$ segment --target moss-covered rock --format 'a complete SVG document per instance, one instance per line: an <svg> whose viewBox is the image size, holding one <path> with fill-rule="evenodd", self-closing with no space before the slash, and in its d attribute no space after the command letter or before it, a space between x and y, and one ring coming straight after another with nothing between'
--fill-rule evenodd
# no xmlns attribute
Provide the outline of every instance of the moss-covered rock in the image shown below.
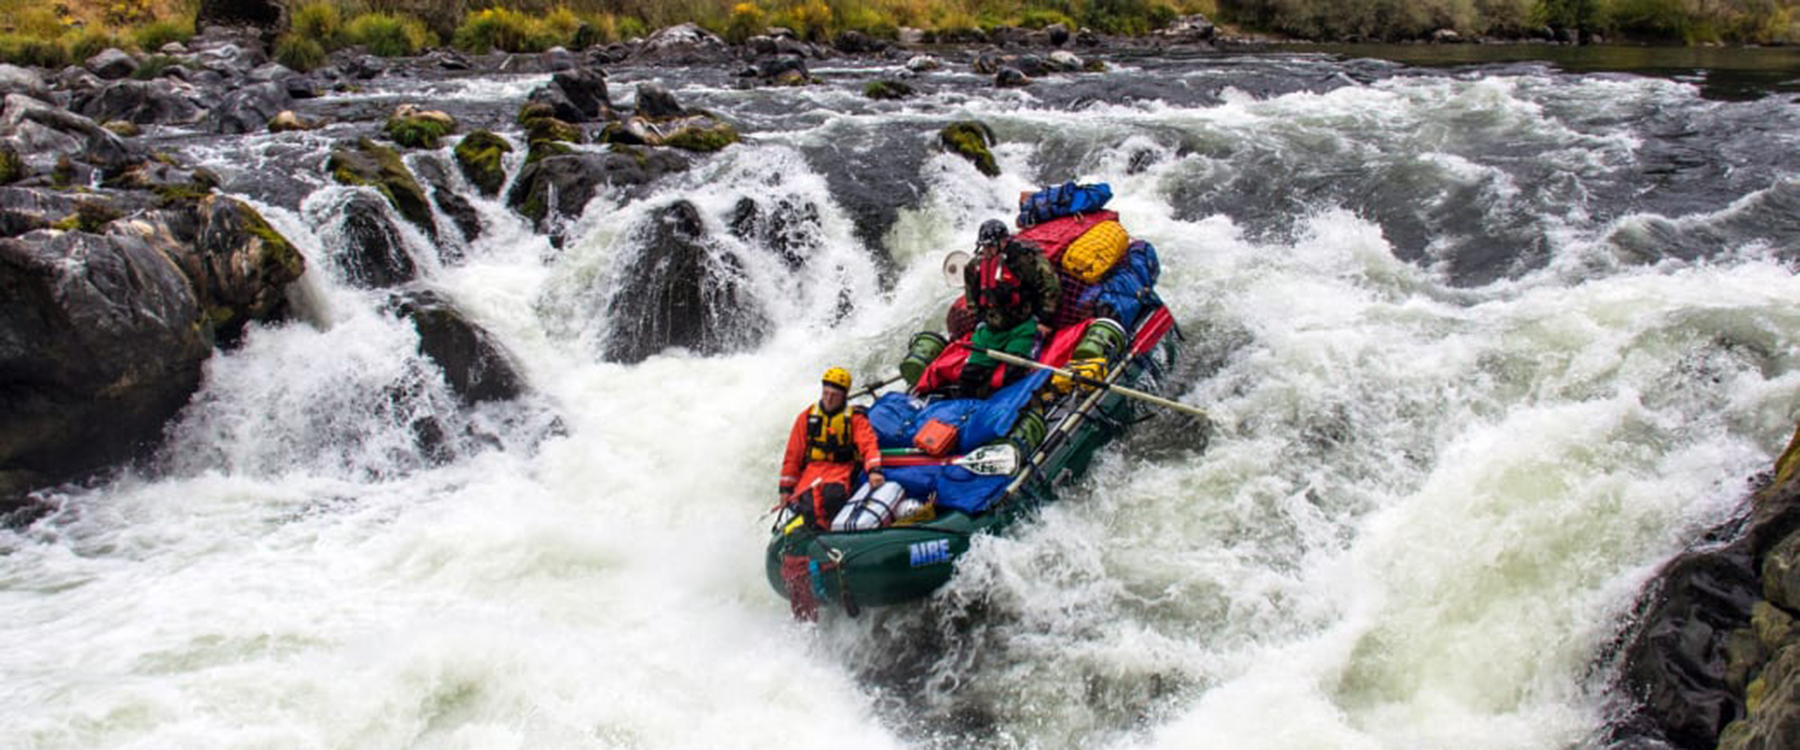
<svg viewBox="0 0 1800 750"><path fill-rule="evenodd" d="M703 116L694 118L687 118L688 122L676 128L663 138L662 145L694 152L710 152L717 151L739 141L739 135L729 123Z"/></svg>
<svg viewBox="0 0 1800 750"><path fill-rule="evenodd" d="M491 196L496 195L505 182L506 175L502 157L513 150L511 144L491 131L481 130L465 136L455 147L453 153L464 176L484 195Z"/></svg>
<svg viewBox="0 0 1800 750"><path fill-rule="evenodd" d="M345 185L373 187L385 197L404 218L418 226L434 239L437 235L435 221L423 187L401 159L398 153L367 138L363 138L353 147L341 144L333 149L326 166L333 179Z"/></svg>
<svg viewBox="0 0 1800 750"><path fill-rule="evenodd" d="M453 117L440 111L424 110L409 104L402 104L386 122L385 131L389 138L403 147L433 149L438 148L440 139L455 131L456 123Z"/></svg>
<svg viewBox="0 0 1800 750"><path fill-rule="evenodd" d="M571 123L552 117L539 117L529 120L524 124L528 142L545 141L553 141L569 143L581 143L582 133L579 127Z"/></svg>
<svg viewBox="0 0 1800 750"><path fill-rule="evenodd" d="M996 177L1001 173L990 149L996 139L991 128L984 123L977 121L957 121L944 128L940 133L940 143L949 151L965 158L975 165L981 173L990 177Z"/></svg>
<svg viewBox="0 0 1800 750"><path fill-rule="evenodd" d="M912 87L902 82L885 80L874 80L865 85L863 92L866 98L877 100L898 100L912 97L916 92Z"/></svg>

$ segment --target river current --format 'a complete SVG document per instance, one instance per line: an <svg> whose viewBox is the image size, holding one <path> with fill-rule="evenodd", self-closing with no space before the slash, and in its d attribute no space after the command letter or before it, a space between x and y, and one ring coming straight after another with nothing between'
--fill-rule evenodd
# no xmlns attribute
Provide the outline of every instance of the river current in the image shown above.
<svg viewBox="0 0 1800 750"><path fill-rule="evenodd" d="M998 90L960 64L912 80L922 95L894 103L864 99L861 84L899 66L815 63L822 86L739 90L728 69L611 68L620 105L646 80L740 125L746 139L634 200L603 190L556 248L501 203L467 191L488 230L447 257L408 231L424 279L505 344L532 390L514 402L463 408L382 294L346 283L336 218L355 188L328 185L321 166L330 141L368 133L367 121L306 133L217 138L158 133L175 152L214 168L308 256L295 322L252 328L240 348L217 355L158 458L100 486L54 492L54 513L0 536L0 729L8 747L59 748L1576 748L1599 747L1616 700L1604 654L1656 566L1735 513L1800 416L1800 108L1784 93L1709 99L1701 81L1506 63L1438 68L1290 53L1113 59L1108 73L1045 77L1026 89ZM980 539L949 587L921 605L797 625L763 578L762 554L784 432L828 365L846 365L864 382L894 372L911 331L937 327L952 291L938 271L945 250L966 249L983 219L1012 216L1019 192L1068 179L1110 182L1125 226L1161 253L1161 290L1188 344L1170 394L1213 413L1211 440L1196 439L1192 424L1158 417L1105 453L1089 476L1012 537ZM601 361L607 300L635 261L654 211L684 197L701 209L711 251L736 258L767 331L758 344L719 357L669 351L634 366ZM343 101L440 106L469 123L504 125L545 74L374 81ZM773 249L725 230L740 201L817 208L783 230L800 272ZM935 147L937 129L956 119L984 120L997 134L998 179ZM447 444L421 449L412 425L423 415L446 424Z"/></svg>

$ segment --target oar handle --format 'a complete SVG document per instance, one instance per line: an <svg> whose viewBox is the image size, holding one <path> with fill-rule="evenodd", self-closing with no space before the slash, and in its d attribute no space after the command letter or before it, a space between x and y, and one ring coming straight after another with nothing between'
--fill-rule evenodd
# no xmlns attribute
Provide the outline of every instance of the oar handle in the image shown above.
<svg viewBox="0 0 1800 750"><path fill-rule="evenodd" d="M974 349L1000 362L1052 372L1086 385L1107 389L1132 398L1204 418L1209 417L1204 410L1125 386L1114 384L1084 376L1065 369L1041 363L998 350L978 348Z"/></svg>
<svg viewBox="0 0 1800 750"><path fill-rule="evenodd" d="M903 375L895 375L878 382L869 385L846 397L847 400L873 395L878 390L902 379Z"/></svg>

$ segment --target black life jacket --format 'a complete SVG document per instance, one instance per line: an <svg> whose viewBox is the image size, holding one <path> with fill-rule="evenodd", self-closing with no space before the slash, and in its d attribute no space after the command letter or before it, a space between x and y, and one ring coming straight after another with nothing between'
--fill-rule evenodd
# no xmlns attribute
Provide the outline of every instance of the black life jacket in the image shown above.
<svg viewBox="0 0 1800 750"><path fill-rule="evenodd" d="M856 449L852 435L850 418L854 409L846 405L834 414L825 414L815 402L807 418L808 462L820 462L845 463L855 461Z"/></svg>

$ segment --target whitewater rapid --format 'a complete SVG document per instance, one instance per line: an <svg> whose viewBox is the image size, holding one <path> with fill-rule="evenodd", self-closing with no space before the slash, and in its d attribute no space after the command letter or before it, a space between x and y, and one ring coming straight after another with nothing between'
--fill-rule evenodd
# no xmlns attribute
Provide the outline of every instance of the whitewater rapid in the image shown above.
<svg viewBox="0 0 1800 750"><path fill-rule="evenodd" d="M603 191L558 251L500 203L468 193L488 228L451 263L401 223L425 279L507 347L532 391L518 401L463 408L380 293L346 283L333 219L353 189L320 184L295 207L250 199L308 256L297 322L251 329L241 348L216 355L158 459L100 487L59 491L50 516L0 538L0 736L22 748L1543 748L1598 747L1610 692L1602 653L1655 566L1734 511L1800 416L1799 165L1790 157L1800 113L1785 102L1711 103L1676 81L1531 70L1427 72L1369 78L1361 68L1298 57L1122 65L1090 84L1047 81L1023 92L950 85L908 104L870 104L850 82L780 96L657 71L614 72L614 91L658 77L681 97L746 124L750 137L636 201ZM762 553L784 431L827 365L849 366L862 382L893 372L910 332L937 327L953 293L938 273L943 251L967 246L981 220L1014 213L1018 192L1058 179L1111 182L1125 227L1160 251L1163 294L1188 342L1174 394L1213 413L1216 430L1202 450L1187 424L1159 417L1103 455L1090 476L1013 537L980 539L950 586L924 605L799 626L764 580ZM711 358L671 350L634 366L599 361L607 300L653 211L680 197L697 205L714 252L734 254L771 329L760 345ZM805 274L724 229L742 198L817 204L820 220L804 227ZM836 195L859 174L844 163L884 165L915 190L873 248ZM988 121L1000 136L998 179L931 147L937 126L964 116ZM1658 177L1663 120L1679 120L1728 166ZM509 76L431 93L512 109L541 78ZM194 154L229 172L309 136L256 136ZM448 460L420 450L413 424L429 416L448 426Z"/></svg>

